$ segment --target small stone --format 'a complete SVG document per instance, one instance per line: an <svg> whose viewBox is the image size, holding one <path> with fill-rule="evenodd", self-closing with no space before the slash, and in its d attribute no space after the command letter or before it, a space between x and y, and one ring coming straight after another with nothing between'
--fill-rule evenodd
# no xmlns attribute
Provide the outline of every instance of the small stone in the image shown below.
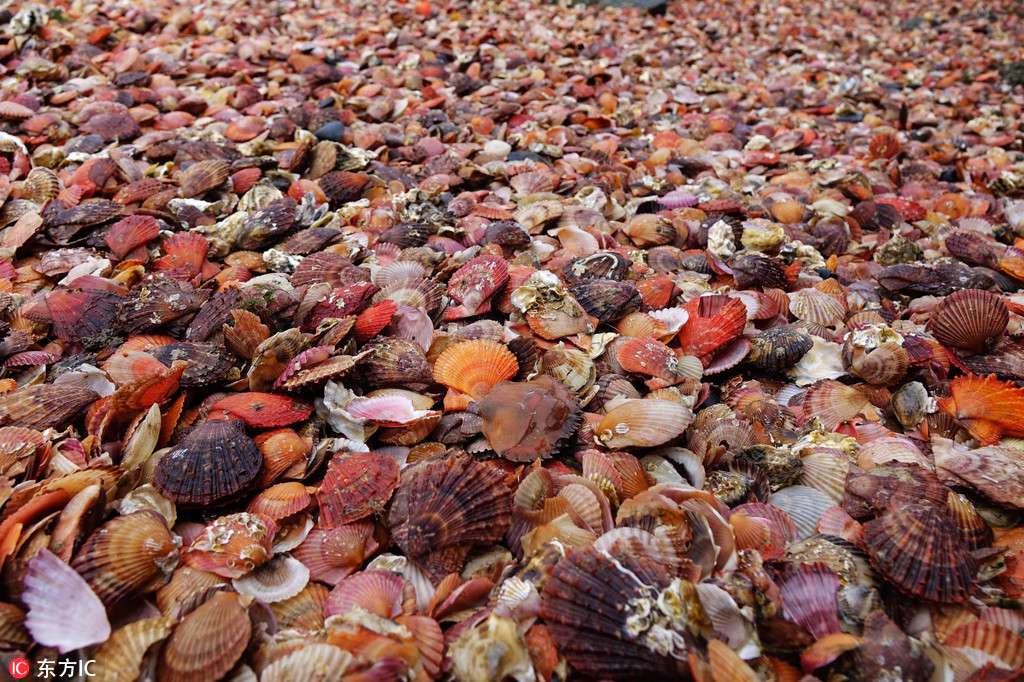
<svg viewBox="0 0 1024 682"><path fill-rule="evenodd" d="M321 126L315 131L315 135L319 140L323 140L336 142L340 142L344 131L344 124L340 121L334 120L326 123Z"/></svg>

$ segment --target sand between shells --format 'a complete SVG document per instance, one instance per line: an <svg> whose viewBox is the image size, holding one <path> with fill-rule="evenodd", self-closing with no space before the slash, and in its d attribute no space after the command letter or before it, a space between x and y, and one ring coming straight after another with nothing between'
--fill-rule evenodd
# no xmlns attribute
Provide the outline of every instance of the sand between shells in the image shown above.
<svg viewBox="0 0 1024 682"><path fill-rule="evenodd" d="M678 3L663 15L549 3L145 3L13 4L0 14L0 647L7 658L91 660L99 680L252 681L666 679L733 680L1013 680L1024 666L1024 196L1022 14L1017 3Z"/></svg>

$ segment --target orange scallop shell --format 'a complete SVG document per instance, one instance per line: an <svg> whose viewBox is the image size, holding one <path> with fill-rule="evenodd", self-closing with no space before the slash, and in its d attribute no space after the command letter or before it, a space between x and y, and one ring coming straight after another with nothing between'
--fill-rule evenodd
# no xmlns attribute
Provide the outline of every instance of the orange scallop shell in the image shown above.
<svg viewBox="0 0 1024 682"><path fill-rule="evenodd" d="M998 442L1003 435L1024 437L1024 390L1011 383L1000 381L993 374L986 377L968 375L955 378L950 384L950 397L938 398L938 408L957 420L983 445L990 445Z"/></svg>
<svg viewBox="0 0 1024 682"><path fill-rule="evenodd" d="M449 347L436 359L433 371L435 381L478 399L492 389L496 384L514 377L518 371L518 363L515 355L502 344L482 339L459 342Z"/></svg>
<svg viewBox="0 0 1024 682"><path fill-rule="evenodd" d="M718 294L696 298L685 306L689 316L679 335L680 346L685 353L698 356L706 362L715 351L721 348L741 334L746 323L746 307L741 300Z"/></svg>
<svg viewBox="0 0 1024 682"><path fill-rule="evenodd" d="M211 414L216 411L222 411L240 419L248 426L256 428L266 428L286 426L308 419L313 410L312 404L289 396L271 393L250 391L231 395L221 399L211 406Z"/></svg>
<svg viewBox="0 0 1024 682"><path fill-rule="evenodd" d="M233 668L248 644L253 629L242 596L230 592L220 591L214 593L208 601L186 616L176 628L163 650L159 666L159 679L171 682L194 682L199 679L215 680L220 678Z"/></svg>

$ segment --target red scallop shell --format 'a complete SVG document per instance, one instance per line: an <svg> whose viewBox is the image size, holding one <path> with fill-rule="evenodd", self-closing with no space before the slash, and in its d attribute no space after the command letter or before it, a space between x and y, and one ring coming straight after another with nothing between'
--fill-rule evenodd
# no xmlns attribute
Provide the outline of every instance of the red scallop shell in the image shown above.
<svg viewBox="0 0 1024 682"><path fill-rule="evenodd" d="M320 510L319 525L325 529L336 528L383 511L399 483L399 469L397 461L388 455L372 453L355 453L341 452L333 456L317 494Z"/></svg>
<svg viewBox="0 0 1024 682"><path fill-rule="evenodd" d="M741 334L746 323L746 306L739 299L717 294L694 299L685 306L689 317L679 334L680 345L687 354L696 355L706 364L711 355Z"/></svg>
<svg viewBox="0 0 1024 682"><path fill-rule="evenodd" d="M227 412L245 422L247 426L255 428L270 428L290 425L307 419L313 411L313 406L304 401L288 396L273 393L255 392L245 392L228 396L211 405L211 414L215 411Z"/></svg>
<svg viewBox="0 0 1024 682"><path fill-rule="evenodd" d="M398 307L394 301L386 299L363 310L356 318L353 331L358 342L364 343L379 334L391 321Z"/></svg>
<svg viewBox="0 0 1024 682"><path fill-rule="evenodd" d="M160 227L155 218L144 215L133 215L125 218L112 225L104 238L111 251L118 259L122 259L135 249L156 238L160 232Z"/></svg>

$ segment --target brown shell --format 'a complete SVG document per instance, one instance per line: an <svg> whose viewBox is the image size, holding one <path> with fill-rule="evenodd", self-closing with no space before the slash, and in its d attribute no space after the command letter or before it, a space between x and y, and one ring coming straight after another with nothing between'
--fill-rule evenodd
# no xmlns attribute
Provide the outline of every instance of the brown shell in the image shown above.
<svg viewBox="0 0 1024 682"><path fill-rule="evenodd" d="M290 277L291 283L295 286L325 282L336 288L357 282L370 282L370 273L365 269L354 265L348 258L336 253L328 251L309 255L302 259Z"/></svg>
<svg viewBox="0 0 1024 682"><path fill-rule="evenodd" d="M330 204L331 208L338 208L342 205L359 199L370 180L370 176L363 173L357 173L346 171L332 171L319 178L319 185Z"/></svg>
<svg viewBox="0 0 1024 682"><path fill-rule="evenodd" d="M224 324L222 328L226 345L233 353L246 360L252 359L261 343L269 337L269 327L261 322L260 318L252 312L245 310L232 310L231 315L233 320L233 324Z"/></svg>
<svg viewBox="0 0 1024 682"><path fill-rule="evenodd" d="M758 254L750 254L735 259L731 265L737 289L763 289L772 288L783 289L787 288L789 283L786 277L785 267L779 260Z"/></svg>
<svg viewBox="0 0 1024 682"><path fill-rule="evenodd" d="M593 547L573 551L561 559L542 586L540 614L558 646L558 650L578 672L594 678L627 679L635 678L672 679L681 676L681 666L685 666L685 655L682 663L645 645L641 635L627 626L634 609L640 611L643 602L652 607L658 596L658 590L668 584L670 578L664 570L652 562L628 555L613 557Z"/></svg>
<svg viewBox="0 0 1024 682"><path fill-rule="evenodd" d="M394 385L401 386L413 383L429 383L433 382L432 371L422 348L412 341L394 338L382 338L365 347L369 352L359 363L360 372L368 386L375 387Z"/></svg>
<svg viewBox="0 0 1024 682"><path fill-rule="evenodd" d="M975 562L952 522L943 510L931 504L910 502L892 508L880 517L863 525L863 537L865 546L872 564L883 577L902 591L925 600L943 603L966 602L972 594L975 577Z"/></svg>
<svg viewBox="0 0 1024 682"><path fill-rule="evenodd" d="M623 280L629 271L631 263L628 258L618 253L607 251L600 251L590 255L574 258L564 269L564 280L570 284L589 279ZM658 247L662 248L675 248L673 247Z"/></svg>
<svg viewBox="0 0 1024 682"><path fill-rule="evenodd" d="M746 357L746 361L762 369L773 371L782 371L796 364L811 348L813 344L811 337L790 325L770 328L760 332L750 340L750 351Z"/></svg>
<svg viewBox="0 0 1024 682"><path fill-rule="evenodd" d="M333 456L317 494L317 498L320 508L319 525L326 529L337 528L374 514L382 513L399 483L399 469L397 461L393 457L382 454L341 452Z"/></svg>
<svg viewBox="0 0 1024 682"><path fill-rule="evenodd" d="M99 679L114 682L132 682L138 679L145 655L151 646L167 638L171 633L175 624L174 619L167 617L156 617L135 621L116 630L111 636L95 653L95 662L90 671Z"/></svg>
<svg viewBox="0 0 1024 682"><path fill-rule="evenodd" d="M580 423L580 409L575 397L564 384L548 375L543 375L532 381L521 383L503 382L491 389L477 405L482 421L482 431L490 446L496 453L513 461L530 461L552 455L574 434Z"/></svg>
<svg viewBox="0 0 1024 682"><path fill-rule="evenodd" d="M181 388L196 388L218 383L225 379L232 367L230 357L221 346L213 344L181 342L168 344L152 349L147 352L169 367L177 360L185 360L188 364L180 380Z"/></svg>
<svg viewBox="0 0 1024 682"><path fill-rule="evenodd" d="M904 376L910 365L910 355L901 345L894 343L885 343L868 352L864 352L860 349L851 349L848 341L847 347L844 351L844 359L848 358L847 367L850 374L864 380L871 384L881 386L887 386L895 384Z"/></svg>
<svg viewBox="0 0 1024 682"><path fill-rule="evenodd" d="M194 163L184 170L179 177L179 194L186 199L198 196L218 187L227 181L230 175L230 164L226 161L218 159L210 159Z"/></svg>
<svg viewBox="0 0 1024 682"><path fill-rule="evenodd" d="M118 311L118 321L122 330L130 335L155 330L188 314L197 311L204 301L205 294L194 289L190 284L159 274L148 278L127 297L123 301Z"/></svg>
<svg viewBox="0 0 1024 682"><path fill-rule="evenodd" d="M36 429L57 428L65 425L99 397L96 393L89 389L69 384L38 384L19 389L5 394L0 394L0 426L12 426Z"/></svg>
<svg viewBox="0 0 1024 682"><path fill-rule="evenodd" d="M270 203L263 208L251 214L246 218L241 232L236 241L236 246L241 249L254 250L261 250L271 245L282 237L294 227L296 215L296 202L289 197L284 197Z"/></svg>
<svg viewBox="0 0 1024 682"><path fill-rule="evenodd" d="M228 592L215 592L208 601L184 618L174 631L163 650L159 666L159 679L169 682L190 682L219 679L233 667L248 645L252 630L252 625L240 595Z"/></svg>
<svg viewBox="0 0 1024 682"><path fill-rule="evenodd" d="M938 341L948 346L967 351L980 352L992 347L1006 330L1009 320L1009 310L999 295L978 289L963 289L943 298L928 323L928 328Z"/></svg>
<svg viewBox="0 0 1024 682"><path fill-rule="evenodd" d="M613 323L628 314L639 310L642 304L640 293L634 284L630 282L622 282L609 279L586 279L570 286L569 291L586 311L603 323Z"/></svg>
<svg viewBox="0 0 1024 682"><path fill-rule="evenodd" d="M209 421L194 429L179 445L165 454L157 464L153 482L163 495L182 506L206 506L227 501L246 490L259 475L262 464L262 454L245 432L241 422L236 420Z"/></svg>
<svg viewBox="0 0 1024 682"><path fill-rule="evenodd" d="M164 519L154 511L139 511L112 519L93 533L78 552L71 564L83 577L100 599L108 606L127 598L148 592L158 586L177 564L178 546Z"/></svg>
<svg viewBox="0 0 1024 682"><path fill-rule="evenodd" d="M996 268L1000 256L1005 249L1002 245L974 230L959 230L948 235L945 239L945 246L950 255L969 265L992 268Z"/></svg>
<svg viewBox="0 0 1024 682"><path fill-rule="evenodd" d="M394 498L389 517L393 541L410 557L421 563L431 579L438 580L449 573L461 571L466 556L474 545L498 541L510 527L512 491L504 482L503 470L476 461L465 455L455 455L443 460L424 462L406 470Z"/></svg>
<svg viewBox="0 0 1024 682"><path fill-rule="evenodd" d="M256 391L266 391L273 388L277 380L293 358L300 354L306 344L307 336L298 329L292 328L273 335L259 344L252 358L252 363L248 373L249 389Z"/></svg>

